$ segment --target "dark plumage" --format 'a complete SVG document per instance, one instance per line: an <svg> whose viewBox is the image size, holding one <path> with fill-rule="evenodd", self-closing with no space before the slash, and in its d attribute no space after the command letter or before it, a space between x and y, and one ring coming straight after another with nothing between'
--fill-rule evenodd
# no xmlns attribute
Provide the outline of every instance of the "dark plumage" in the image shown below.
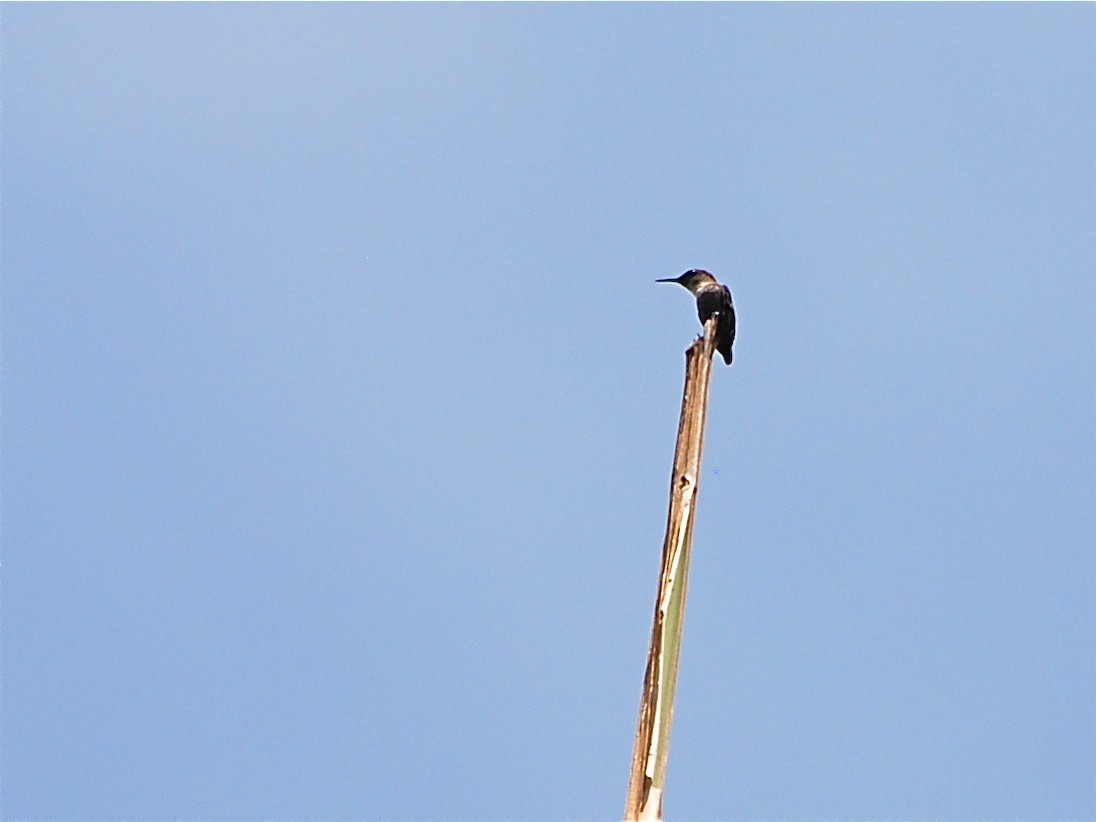
<svg viewBox="0 0 1096 822"><path fill-rule="evenodd" d="M676 278L661 279L656 282L675 282L685 287L696 296L699 319L702 325L712 316L718 314L715 336L717 349L728 366L732 363L733 355L732 349L736 333L736 318L732 295L728 287L717 282L709 272L693 268Z"/></svg>

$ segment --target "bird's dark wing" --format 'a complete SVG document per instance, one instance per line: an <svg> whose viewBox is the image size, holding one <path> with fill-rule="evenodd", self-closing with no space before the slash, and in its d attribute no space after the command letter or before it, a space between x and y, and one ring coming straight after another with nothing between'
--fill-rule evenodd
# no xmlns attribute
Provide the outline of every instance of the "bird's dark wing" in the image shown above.
<svg viewBox="0 0 1096 822"><path fill-rule="evenodd" d="M713 314L718 313L719 317L716 332L716 347L727 365L731 365L733 356L732 348L736 334L736 316L732 298L729 288L722 284L718 290L714 289L707 293L702 295L703 299L698 298L698 311L701 316L702 323Z"/></svg>
<svg viewBox="0 0 1096 822"><path fill-rule="evenodd" d="M736 333L736 316L731 292L727 286L723 285L721 289L722 290L727 308L725 312L725 320L728 324L729 329L726 333L729 340L728 345L733 344Z"/></svg>

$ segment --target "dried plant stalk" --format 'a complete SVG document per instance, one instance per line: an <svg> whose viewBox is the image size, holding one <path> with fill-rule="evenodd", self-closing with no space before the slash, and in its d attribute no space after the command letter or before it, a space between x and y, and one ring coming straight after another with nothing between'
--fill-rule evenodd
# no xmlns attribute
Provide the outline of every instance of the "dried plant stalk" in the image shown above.
<svg viewBox="0 0 1096 822"><path fill-rule="evenodd" d="M712 317L704 326L704 335L693 343L686 352L686 374L670 491L669 509L652 633L633 755L631 776L624 820L661 820L668 750L685 602L693 523L695 514L715 336L716 318Z"/></svg>

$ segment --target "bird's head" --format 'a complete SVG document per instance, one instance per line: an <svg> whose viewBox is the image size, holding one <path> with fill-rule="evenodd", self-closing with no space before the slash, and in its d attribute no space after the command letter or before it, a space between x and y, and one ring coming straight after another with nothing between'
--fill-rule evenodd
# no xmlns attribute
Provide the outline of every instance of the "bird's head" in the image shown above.
<svg viewBox="0 0 1096 822"><path fill-rule="evenodd" d="M656 280L656 282L671 282L679 284L686 288L695 295L700 289L707 285L716 283L715 277L707 271L699 269L692 269L685 272L677 278L669 278Z"/></svg>

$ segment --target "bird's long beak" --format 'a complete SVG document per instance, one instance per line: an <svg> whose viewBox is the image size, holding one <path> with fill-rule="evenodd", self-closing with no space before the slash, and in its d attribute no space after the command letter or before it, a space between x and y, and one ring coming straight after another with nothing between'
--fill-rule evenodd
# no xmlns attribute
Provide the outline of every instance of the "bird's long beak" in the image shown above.
<svg viewBox="0 0 1096 822"><path fill-rule="evenodd" d="M666 282L670 282L674 283L678 282L679 278L666 278L664 279L657 279L655 282L661 283Z"/></svg>

